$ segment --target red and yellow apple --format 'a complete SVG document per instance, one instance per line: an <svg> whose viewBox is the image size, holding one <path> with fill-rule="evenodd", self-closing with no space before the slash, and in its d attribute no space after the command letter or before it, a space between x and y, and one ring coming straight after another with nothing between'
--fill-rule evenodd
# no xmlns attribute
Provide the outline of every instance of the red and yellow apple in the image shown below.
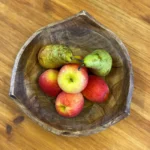
<svg viewBox="0 0 150 150"><path fill-rule="evenodd" d="M65 65L61 68L59 73L58 76L58 83L60 87L64 92L69 93L79 93L87 86L88 80L88 76L87 69L85 67L81 67L79 70L79 66L81 65L77 64L69 64Z"/></svg>
<svg viewBox="0 0 150 150"><path fill-rule="evenodd" d="M74 117L78 115L81 111L83 109L84 103L84 98L82 94L81 93L73 94L62 92L57 96L56 100L55 105L57 111L61 116L68 117Z"/></svg>
<svg viewBox="0 0 150 150"><path fill-rule="evenodd" d="M94 75L90 75L89 78L88 84L84 90L82 92L83 96L85 97L89 100L94 102L98 102L100 103L106 101L109 95L109 88L105 81L100 77Z"/></svg>
<svg viewBox="0 0 150 150"><path fill-rule="evenodd" d="M46 71L40 75L39 80L39 85L42 91L48 95L50 96L54 96L54 97L58 95L61 91L60 87L59 86L57 81L58 75L58 71L53 69L50 69Z"/></svg>

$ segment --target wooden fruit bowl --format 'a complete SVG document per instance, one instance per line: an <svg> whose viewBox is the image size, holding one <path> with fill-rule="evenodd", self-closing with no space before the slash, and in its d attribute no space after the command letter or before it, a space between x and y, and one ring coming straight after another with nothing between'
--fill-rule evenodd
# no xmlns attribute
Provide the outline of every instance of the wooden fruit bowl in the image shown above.
<svg viewBox="0 0 150 150"><path fill-rule="evenodd" d="M57 23L51 24L36 31L25 43L20 50L16 58L13 70L10 89L10 95L14 100L27 115L33 120L41 126L49 131L59 135L70 136L76 136L87 135L91 134L96 133L114 124L129 115L131 98L133 89L133 74L131 62L127 50L124 45L118 37L108 29L98 22L91 16L85 11L81 11L81 12L65 20L61 21ZM90 104L87 102L82 112L77 117L73 118L65 118L61 116L56 112L54 104L56 98L49 97L44 94L39 88L37 81L39 76L44 70L38 63L37 56L39 49L45 45L50 44L55 44L57 43L62 44L70 46L74 54L84 56L98 48L103 48L107 50L111 55L113 59L113 67L109 75L105 77L105 79L109 86L111 92L108 100L104 103L99 104L95 103Z"/></svg>

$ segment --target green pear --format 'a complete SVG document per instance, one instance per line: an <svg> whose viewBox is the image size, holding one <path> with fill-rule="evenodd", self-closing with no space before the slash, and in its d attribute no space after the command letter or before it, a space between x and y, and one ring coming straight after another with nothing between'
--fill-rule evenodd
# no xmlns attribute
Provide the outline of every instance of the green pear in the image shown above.
<svg viewBox="0 0 150 150"><path fill-rule="evenodd" d="M108 75L112 67L112 58L109 53L105 50L101 49L98 49L94 51L93 52L86 56L85 57L83 61L84 65L92 70L91 71L91 72L98 76L104 76Z"/></svg>
<svg viewBox="0 0 150 150"><path fill-rule="evenodd" d="M38 54L38 60L40 65L45 68L51 68L51 69L60 67L65 64L66 64L72 61L73 56L72 52L69 47L62 45L57 44L55 45L47 45L41 48L41 49Z"/></svg>

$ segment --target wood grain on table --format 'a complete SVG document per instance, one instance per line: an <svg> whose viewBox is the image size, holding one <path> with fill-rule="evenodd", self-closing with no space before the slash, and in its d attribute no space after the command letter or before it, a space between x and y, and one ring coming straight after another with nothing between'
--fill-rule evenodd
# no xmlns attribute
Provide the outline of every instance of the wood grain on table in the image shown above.
<svg viewBox="0 0 150 150"><path fill-rule="evenodd" d="M0 150L47 150L51 149L56 150L103 150L150 150L150 57L149 53L150 45L150 4L149 0L102 0L25 0L0 0L0 80L0 142L1 140ZM100 133L86 137L72 138L58 136L44 130L24 114L8 96L10 83L11 73L15 58L20 48L33 32L45 25L64 19L77 13L82 10L86 10L100 22L117 34L125 44L128 49L133 64L134 78L135 86L131 106L131 115L115 125ZM19 116L24 116L24 120L19 121L15 123L12 121Z"/></svg>

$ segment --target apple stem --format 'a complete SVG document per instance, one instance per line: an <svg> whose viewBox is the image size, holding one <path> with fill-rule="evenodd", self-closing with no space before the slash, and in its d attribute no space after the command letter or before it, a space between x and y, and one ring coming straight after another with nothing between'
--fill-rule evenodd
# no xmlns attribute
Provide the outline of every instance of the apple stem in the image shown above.
<svg viewBox="0 0 150 150"><path fill-rule="evenodd" d="M83 66L85 66L83 62L78 68L79 71Z"/></svg>

